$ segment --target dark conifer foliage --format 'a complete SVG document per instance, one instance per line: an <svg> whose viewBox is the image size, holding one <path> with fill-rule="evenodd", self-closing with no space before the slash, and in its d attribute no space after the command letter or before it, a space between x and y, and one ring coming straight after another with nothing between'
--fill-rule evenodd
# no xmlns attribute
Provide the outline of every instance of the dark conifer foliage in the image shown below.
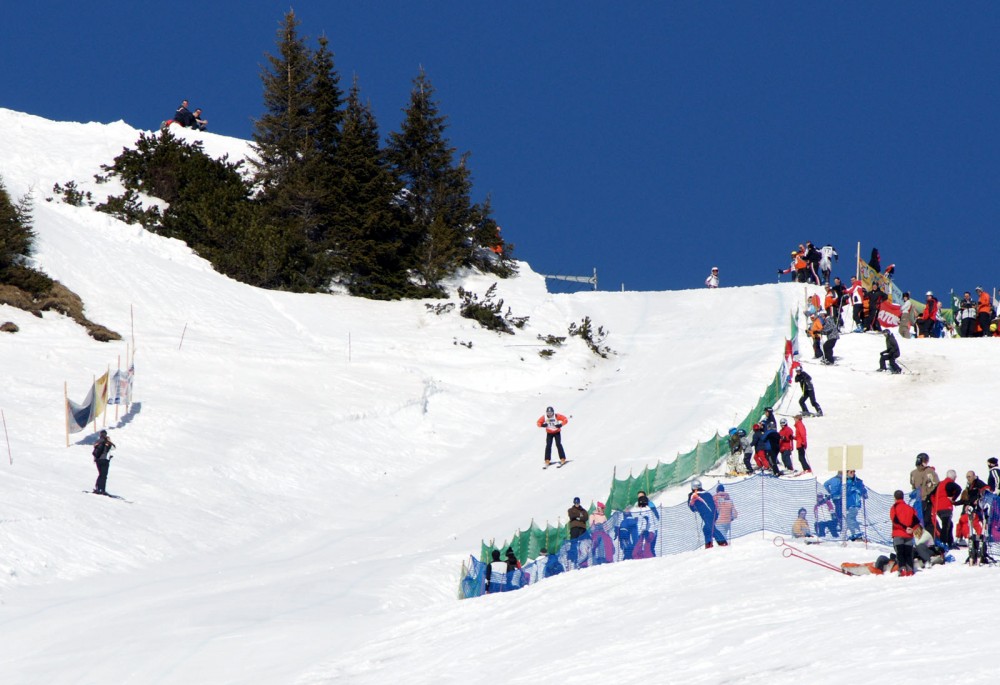
<svg viewBox="0 0 1000 685"><path fill-rule="evenodd" d="M441 279L462 264L471 244L468 236L472 214L470 199L471 176L466 166L467 154L456 161L454 148L446 137L447 119L440 112L432 84L422 70L414 80L410 100L400 132L390 134L387 150L387 156L395 172L405 185L406 190L402 197L403 204L420 237L419 243L411 255L411 266L427 287L437 287Z"/></svg>
<svg viewBox="0 0 1000 685"><path fill-rule="evenodd" d="M31 253L34 236L30 215L30 207L26 199L18 203L13 202L1 178L0 180L0 275L12 267L23 262Z"/></svg>
<svg viewBox="0 0 1000 685"><path fill-rule="evenodd" d="M424 291L409 283L404 263L407 241L406 229L410 225L404 212L395 200L402 186L390 171L382 153L377 124L369 107L362 103L356 78L348 97L341 138L339 161L342 202L338 205L333 224L335 229L327 246L339 282L348 287L351 293L378 299L392 299L422 295Z"/></svg>

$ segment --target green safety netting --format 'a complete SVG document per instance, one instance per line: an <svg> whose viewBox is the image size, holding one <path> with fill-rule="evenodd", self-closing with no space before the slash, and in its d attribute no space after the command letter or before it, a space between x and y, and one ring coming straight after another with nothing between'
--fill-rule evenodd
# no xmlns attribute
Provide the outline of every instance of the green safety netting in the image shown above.
<svg viewBox="0 0 1000 685"><path fill-rule="evenodd" d="M667 463L658 462L655 467L648 467L639 475L630 475L624 479L613 478L611 491L605 501L607 511L622 510L634 504L640 490L651 496L668 488L682 483L713 468L729 453L728 436L716 435L700 443L690 452L678 455L674 461ZM537 557L541 547L550 550L557 549L569 537L568 523L551 526L548 522L543 530L533 520L527 530L517 532L511 540L498 545L493 541L481 543L480 561L490 561L494 549L500 549L502 556L508 547L512 548L517 558L523 562ZM752 426L762 416L764 408L776 406L787 387L781 367L755 405L738 425L749 433ZM790 314L790 341L796 341L798 335L797 312ZM596 507L592 502L588 511L592 514Z"/></svg>

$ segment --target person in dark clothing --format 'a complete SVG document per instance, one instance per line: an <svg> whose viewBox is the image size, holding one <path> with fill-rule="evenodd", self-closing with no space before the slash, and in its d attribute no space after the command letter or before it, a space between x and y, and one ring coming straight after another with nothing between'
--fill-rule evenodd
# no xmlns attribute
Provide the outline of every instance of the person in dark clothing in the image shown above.
<svg viewBox="0 0 1000 685"><path fill-rule="evenodd" d="M581 506L579 497L575 497L573 501L573 506L568 510L570 539L575 539L581 536L587 529L588 512Z"/></svg>
<svg viewBox="0 0 1000 685"><path fill-rule="evenodd" d="M811 376L799 366L796 369L794 378L795 382L799 384L802 394L799 401L800 406L803 414L809 414L807 406L807 400L811 402L817 416L823 416L823 411L817 402Z"/></svg>
<svg viewBox="0 0 1000 685"><path fill-rule="evenodd" d="M507 567L507 572L511 572L521 568L521 564L517 558L512 548L507 547L505 559Z"/></svg>
<svg viewBox="0 0 1000 685"><path fill-rule="evenodd" d="M879 310L886 297L881 289L873 287L868 295L869 311L864 323L863 329L866 331L878 331L882 329L878 317Z"/></svg>
<svg viewBox="0 0 1000 685"><path fill-rule="evenodd" d="M873 247L871 253L868 263L875 272L881 273L882 269L881 270L880 256L879 251Z"/></svg>
<svg viewBox="0 0 1000 685"><path fill-rule="evenodd" d="M106 494L106 485L111 457L110 452L116 446L109 438L106 430L101 430L99 438L95 445L92 453L98 472L98 477L93 492L96 494Z"/></svg>
<svg viewBox="0 0 1000 685"><path fill-rule="evenodd" d="M193 127L201 131L207 130L207 120L203 118L203 114L201 108L195 110L193 114L194 120Z"/></svg>
<svg viewBox="0 0 1000 685"><path fill-rule="evenodd" d="M1000 466L998 466L998 460L996 457L992 457L987 460L989 471L987 483L988 489L995 494L1000 494L997 489L1000 489Z"/></svg>
<svg viewBox="0 0 1000 685"><path fill-rule="evenodd" d="M770 429L777 430L778 424L772 407L765 407L764 412L759 421L765 430Z"/></svg>
<svg viewBox="0 0 1000 685"><path fill-rule="evenodd" d="M181 104L177 109L173 118L174 122L181 126L194 128L198 126L195 117L188 108L189 104L187 100L183 100Z"/></svg>
<svg viewBox="0 0 1000 685"><path fill-rule="evenodd" d="M938 518L938 537L944 545L951 549L956 548L953 532L953 509L961 493L962 488L956 481L957 475L954 470L947 470L945 479L941 480L932 495L934 511Z"/></svg>
<svg viewBox="0 0 1000 685"><path fill-rule="evenodd" d="M900 355L900 349L897 341L889 329L885 329L883 333L885 337L886 349L880 353L879 372L885 372L887 363L892 374L897 374L901 373L901 369L896 362Z"/></svg>
<svg viewBox="0 0 1000 685"><path fill-rule="evenodd" d="M775 476L779 476L782 474L778 464L778 457L780 450L780 436L777 430L765 427L761 440L767 462Z"/></svg>

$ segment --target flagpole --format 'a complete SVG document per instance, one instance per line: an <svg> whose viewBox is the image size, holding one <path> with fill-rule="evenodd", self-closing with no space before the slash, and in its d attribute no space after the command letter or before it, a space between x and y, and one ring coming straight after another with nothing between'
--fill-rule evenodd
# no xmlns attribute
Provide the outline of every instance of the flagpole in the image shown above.
<svg viewBox="0 0 1000 685"><path fill-rule="evenodd" d="M108 364L105 376L106 380L103 395L103 397L105 404L103 411L103 421L102 428L107 428L107 417L108 413L107 408L107 401L110 378L110 364Z"/></svg>
<svg viewBox="0 0 1000 685"><path fill-rule="evenodd" d="M121 370L121 366L120 353L118 356L118 367L116 375L116 401L115 405L116 409L115 416L115 422L117 423L118 419L120 399L119 392L120 386Z"/></svg>
<svg viewBox="0 0 1000 685"><path fill-rule="evenodd" d="M91 412L92 416L93 428L94 433L98 432L97 431L96 418L96 398L97 394L96 381L96 375L93 375L92 387L93 391L92 403Z"/></svg>
<svg viewBox="0 0 1000 685"><path fill-rule="evenodd" d="M861 260L860 255L860 240L857 244L856 269L856 277L859 281L861 277L860 272L860 264Z"/></svg>

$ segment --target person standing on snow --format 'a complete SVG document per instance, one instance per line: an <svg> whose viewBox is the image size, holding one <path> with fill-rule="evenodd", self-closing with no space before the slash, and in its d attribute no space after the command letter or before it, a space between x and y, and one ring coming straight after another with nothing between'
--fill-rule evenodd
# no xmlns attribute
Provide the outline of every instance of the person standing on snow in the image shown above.
<svg viewBox="0 0 1000 685"><path fill-rule="evenodd" d="M93 493L106 495L106 483L108 475L111 456L110 451L117 446L109 438L106 430L101 430L99 438L95 445L92 453L98 472L98 476Z"/></svg>
<svg viewBox="0 0 1000 685"><path fill-rule="evenodd" d="M989 293L985 292L981 286L976 286L977 298L977 322L980 330L975 334L979 337L986 336L988 333L993 311L991 297Z"/></svg>
<svg viewBox="0 0 1000 685"><path fill-rule="evenodd" d="M846 495L847 517L846 521L849 535L849 540L858 540L863 538L861 529L857 519L858 514L863 504L863 500L867 499L868 495L866 487L861 479L857 477L855 470L848 470L846 481Z"/></svg>
<svg viewBox="0 0 1000 685"><path fill-rule="evenodd" d="M688 507L702 518L702 526L706 549L713 548L713 539L721 546L727 546L728 542L716 524L718 513L714 498L702 489L702 482L698 479L694 479L691 484L692 490L688 500Z"/></svg>
<svg viewBox="0 0 1000 685"><path fill-rule="evenodd" d="M989 472L987 482L987 486L990 491L995 494L1000 494L999 489L1000 491L1000 466L996 457L990 457L987 461Z"/></svg>
<svg viewBox="0 0 1000 685"><path fill-rule="evenodd" d="M832 270L832 261L839 261L839 255L836 250L831 244L828 243L819 250L821 257L819 264L822 279L825 284L830 284L830 278Z"/></svg>
<svg viewBox="0 0 1000 685"><path fill-rule="evenodd" d="M719 287L719 271L718 267L712 267L711 271L709 275L705 280L705 284L708 288L713 289Z"/></svg>
<svg viewBox="0 0 1000 685"><path fill-rule="evenodd" d="M897 489L894 493L894 502L889 512L889 519L892 525L892 531L893 543L898 563L900 576L913 576L913 558L914 554L913 529L918 523L915 510L904 501L904 493Z"/></svg>
<svg viewBox="0 0 1000 685"><path fill-rule="evenodd" d="M802 395L799 400L800 407L803 414L808 414L807 400L811 402L817 416L823 416L822 408L818 405L815 396L815 392L811 376L803 370L801 366L796 366L794 381L799 384Z"/></svg>
<svg viewBox="0 0 1000 685"><path fill-rule="evenodd" d="M955 549L955 544L953 533L953 515L954 505L961 494L961 486L956 482L957 474L954 470L947 470L945 478L939 483L932 496L933 502L933 508L937 515L939 538L949 549Z"/></svg>
<svg viewBox="0 0 1000 685"><path fill-rule="evenodd" d="M909 292L904 292L902 296L900 320L898 327L901 335L905 338L910 339L913 333L913 328L915 320L915 312Z"/></svg>
<svg viewBox="0 0 1000 685"><path fill-rule="evenodd" d="M807 431L802 419L803 419L803 414L796 414L794 417L794 438L799 462L802 469L803 473L812 473L810 465L806 457L807 441Z"/></svg>
<svg viewBox="0 0 1000 685"><path fill-rule="evenodd" d="M789 471L793 470L791 459L791 453L794 446L794 436L793 429L789 426L786 418L781 418L779 424L780 424L779 435L779 451L784 468Z"/></svg>
<svg viewBox="0 0 1000 685"><path fill-rule="evenodd" d="M930 530L934 527L932 494L940 481L933 466L929 466L929 456L925 453L921 453L916 456L915 464L916 468L911 471L910 478L911 487L918 493L922 508L920 521Z"/></svg>
<svg viewBox="0 0 1000 685"><path fill-rule="evenodd" d="M823 324L821 332L827 338L822 346L823 352L823 356L822 363L828 365L834 364L834 348L840 336L839 327L832 317L826 317L823 312L819 312L818 317L822 320Z"/></svg>
<svg viewBox="0 0 1000 685"><path fill-rule="evenodd" d="M716 525L717 530L722 534L727 541L731 536L731 523L738 517L738 513L728 492L725 491L724 484L717 484L716 493L713 497L715 502L717 512Z"/></svg>
<svg viewBox="0 0 1000 685"><path fill-rule="evenodd" d="M507 562L501 559L501 555L500 551L496 549L492 551L492 561L486 566L485 575L485 588L487 593L502 592L506 585L507 573Z"/></svg>
<svg viewBox="0 0 1000 685"><path fill-rule="evenodd" d="M588 512L581 506L579 497L574 497L573 504L568 511L570 539L575 539L579 537L587 531Z"/></svg>
<svg viewBox="0 0 1000 685"><path fill-rule="evenodd" d="M963 297L954 308L955 312L954 317L955 321L958 326L959 336L964 339L977 336L976 329L978 324L977 319L977 303L971 300L971 292L965 291Z"/></svg>
<svg viewBox="0 0 1000 685"><path fill-rule="evenodd" d="M546 408L546 413L537 420L536 425L546 430L546 444L544 457L545 469L550 465L551 461L552 444L554 442L557 448L561 465L566 463L567 459L561 441L561 430L568 422L568 418L564 415L555 413L553 407L550 406Z"/></svg>
<svg viewBox="0 0 1000 685"><path fill-rule="evenodd" d="M879 372L885 372L887 363L892 374L898 374L903 372L896 362L900 355L900 349L897 341L889 328L883 330L886 344L886 349L880 353L880 361Z"/></svg>

